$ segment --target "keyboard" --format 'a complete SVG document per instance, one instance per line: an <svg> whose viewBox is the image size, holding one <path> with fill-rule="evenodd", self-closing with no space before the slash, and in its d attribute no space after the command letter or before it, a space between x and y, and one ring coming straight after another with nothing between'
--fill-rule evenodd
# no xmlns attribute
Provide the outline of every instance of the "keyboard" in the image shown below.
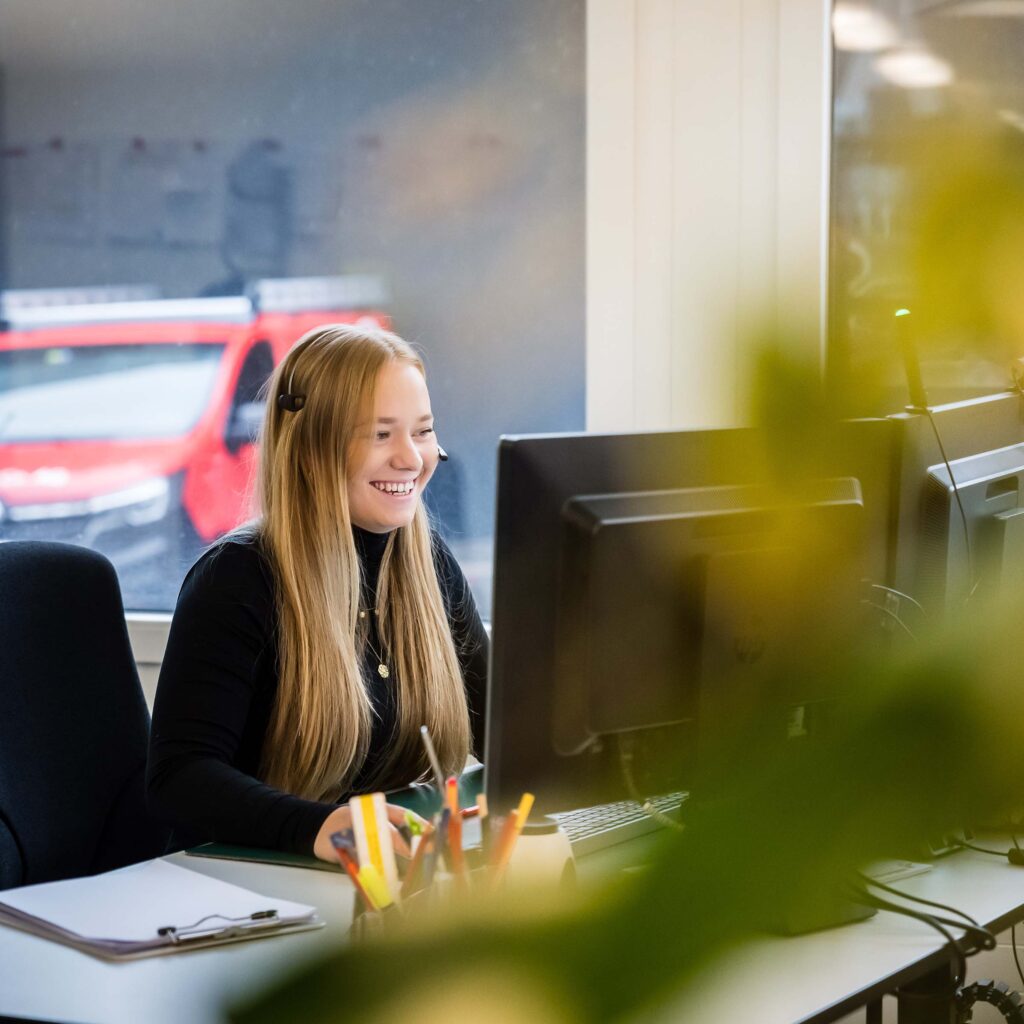
<svg viewBox="0 0 1024 1024"><path fill-rule="evenodd" d="M575 856L580 857L619 843L653 832L665 826L633 800L609 803L550 815L568 836ZM687 793L680 792L650 798L651 805L660 813L673 817L688 797Z"/></svg>

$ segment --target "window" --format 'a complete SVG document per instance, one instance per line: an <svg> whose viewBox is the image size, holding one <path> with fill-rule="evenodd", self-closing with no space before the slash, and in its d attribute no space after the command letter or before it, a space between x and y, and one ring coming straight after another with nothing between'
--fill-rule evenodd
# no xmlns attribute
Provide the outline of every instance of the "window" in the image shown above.
<svg viewBox="0 0 1024 1024"><path fill-rule="evenodd" d="M201 547L247 516L259 387L293 341L317 321L385 317L424 352L440 439L450 454L426 493L441 530L460 558L486 614L488 604L496 440L501 433L584 429L584 0L552 4L544 0L358 0L341 6L321 0L223 0L159 6L116 0L97 13L71 7L61 19L29 0L6 4L0 48L4 112L0 142L0 506L0 538L47 535L104 549L117 565L128 608L169 611L188 563Z"/></svg>
<svg viewBox="0 0 1024 1024"><path fill-rule="evenodd" d="M957 0L927 5L886 0L836 1L834 12L835 65L833 115L831 274L831 368L837 380L846 374L859 383L857 404L848 413L885 414L900 410L910 398L901 357L901 331L914 342L921 361L923 381L932 405L1000 391L1010 385L1009 362L1020 353L1020 330L1015 293L1021 270L1024 158L1024 77L1019 58L1024 42L1024 23L1009 5ZM895 315L901 308L911 311L902 325Z"/></svg>

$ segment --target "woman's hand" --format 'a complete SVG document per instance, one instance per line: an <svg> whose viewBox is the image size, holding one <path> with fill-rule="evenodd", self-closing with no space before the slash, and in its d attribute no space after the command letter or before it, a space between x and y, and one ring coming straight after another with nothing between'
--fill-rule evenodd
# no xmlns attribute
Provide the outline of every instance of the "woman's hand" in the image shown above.
<svg viewBox="0 0 1024 1024"><path fill-rule="evenodd" d="M317 834L314 844L314 855L320 859L332 863L337 862L337 856L330 839L334 832L352 828L352 819L350 807L346 804L338 807L328 815ZM411 814L425 825L425 821L417 815L400 806L387 804L386 809L395 850L399 855L408 858L412 855L409 847L398 828L406 823L406 815Z"/></svg>

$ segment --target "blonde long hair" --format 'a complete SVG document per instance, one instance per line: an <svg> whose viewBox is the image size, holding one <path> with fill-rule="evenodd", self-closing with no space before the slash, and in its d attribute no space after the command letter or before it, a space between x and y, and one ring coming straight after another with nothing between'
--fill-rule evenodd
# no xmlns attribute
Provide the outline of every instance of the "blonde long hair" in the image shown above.
<svg viewBox="0 0 1024 1024"><path fill-rule="evenodd" d="M331 324L309 332L298 341L271 377L261 445L258 490L262 514L257 528L274 568L278 617L279 685L262 756L261 774L271 785L310 799L333 800L349 791L367 756L374 712L360 669L365 635L358 617L361 590L360 563L353 538L347 492L348 470L357 439L357 425L372 418L376 383L382 367L395 360L410 364L423 373L423 363L405 341L390 332ZM392 747L383 753L367 789L404 786L429 770L418 732L427 724L446 773L460 771L470 748L470 726L465 689L434 566L431 536L426 514L420 503L411 525L394 530L388 538L381 566L377 597L379 637L397 671L397 726ZM301 411L282 410L276 397L288 391L306 396Z"/></svg>

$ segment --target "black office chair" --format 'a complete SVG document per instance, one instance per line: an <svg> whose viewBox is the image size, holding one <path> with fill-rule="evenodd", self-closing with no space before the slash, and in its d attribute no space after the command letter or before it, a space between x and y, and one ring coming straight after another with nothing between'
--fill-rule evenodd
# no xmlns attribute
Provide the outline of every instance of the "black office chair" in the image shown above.
<svg viewBox="0 0 1024 1024"><path fill-rule="evenodd" d="M105 557L88 549L60 543L26 541L0 543L0 889L101 872L160 854L166 844L167 830L150 819L145 809L144 784L149 718L128 639L121 596L114 568Z"/></svg>

